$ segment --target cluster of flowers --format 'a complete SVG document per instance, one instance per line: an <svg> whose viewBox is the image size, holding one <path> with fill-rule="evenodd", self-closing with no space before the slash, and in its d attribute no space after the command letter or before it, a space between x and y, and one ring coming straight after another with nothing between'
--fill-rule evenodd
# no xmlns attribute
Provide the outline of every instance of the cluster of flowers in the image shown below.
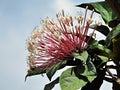
<svg viewBox="0 0 120 90"><path fill-rule="evenodd" d="M51 19L47 18L40 23L42 23L42 27L36 27L34 31L33 31L31 36L28 40L28 50L30 53L28 60L30 68L31 69L38 68L38 67L42 68L46 68L50 67L55 64L64 60L66 60L66 58L72 57L72 53L75 52L80 52L86 49L87 49L89 42L94 33L94 31L93 29L89 36L90 37L86 37L88 36L88 31L91 30L89 27L92 22L93 11L91 14L88 19L87 17L86 19L87 13L87 8L84 16L80 15L73 17L69 15L65 15L64 11L61 13L56 14L56 15L58 22L56 22Z"/></svg>

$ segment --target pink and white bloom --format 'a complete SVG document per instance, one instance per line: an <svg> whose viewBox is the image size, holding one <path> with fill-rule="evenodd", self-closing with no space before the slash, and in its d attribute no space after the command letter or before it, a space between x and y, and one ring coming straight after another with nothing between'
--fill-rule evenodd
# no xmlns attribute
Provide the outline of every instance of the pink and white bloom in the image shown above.
<svg viewBox="0 0 120 90"><path fill-rule="evenodd" d="M29 58L28 64L29 62L30 69L36 68L38 67L43 68L47 68L52 66L57 63L67 59L67 58L72 57L72 53L75 52L80 52L85 50L88 48L89 42L94 33L94 30L92 30L91 35L90 33L89 38L87 38L88 34L88 31L92 29L89 29L89 26L92 22L93 11L88 19L87 17L86 19L87 13L87 8L84 17L81 15L76 16L78 17L73 17L69 15L65 15L64 12L65 11L61 11L63 12L56 15L57 17L58 22L53 21L53 20L48 18L44 20L42 20L42 27L36 27L28 41L28 50L30 53L28 60Z"/></svg>

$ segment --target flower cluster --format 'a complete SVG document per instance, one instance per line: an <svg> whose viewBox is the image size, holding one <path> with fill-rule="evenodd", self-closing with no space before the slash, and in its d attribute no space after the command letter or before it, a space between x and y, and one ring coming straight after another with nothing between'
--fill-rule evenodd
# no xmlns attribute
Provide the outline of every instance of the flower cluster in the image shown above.
<svg viewBox="0 0 120 90"><path fill-rule="evenodd" d="M64 11L61 13L56 14L56 15L58 22L56 22L51 19L47 18L40 23L42 23L42 27L36 27L34 31L33 31L31 36L28 40L28 50L30 53L28 60L30 68L31 69L39 67L42 68L47 68L52 66L55 64L64 60L66 60L66 58L72 57L72 53L75 52L80 52L86 49L87 49L89 42L94 33L94 31L93 29L91 33L88 38L88 31L92 29L89 28L89 26L92 22L93 11L91 14L88 19L87 17L86 19L87 13L87 8L84 16L80 15L76 16L78 17L73 17L69 15L65 15Z"/></svg>

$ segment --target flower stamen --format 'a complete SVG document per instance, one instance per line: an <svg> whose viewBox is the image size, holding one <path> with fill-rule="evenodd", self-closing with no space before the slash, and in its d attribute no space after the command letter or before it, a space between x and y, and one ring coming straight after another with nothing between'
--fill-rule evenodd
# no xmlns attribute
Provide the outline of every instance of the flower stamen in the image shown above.
<svg viewBox="0 0 120 90"><path fill-rule="evenodd" d="M75 52L80 52L88 48L90 40L91 39L93 35L95 30L93 30L90 36L88 36L89 26L93 21L92 18L94 11L91 14L88 20L87 17L87 13L88 7L86 7L86 9L84 17L80 14L77 18L76 16L75 18L70 15L65 15L64 10L62 10L62 13L60 13L56 14L56 15L58 22L58 23L51 19L47 18L40 23L42 23L42 27L40 28L36 28L29 39L28 40L28 51L30 52L30 56L28 57L29 63L30 68L47 68L52 66L55 64L64 60L72 57L72 53Z"/></svg>

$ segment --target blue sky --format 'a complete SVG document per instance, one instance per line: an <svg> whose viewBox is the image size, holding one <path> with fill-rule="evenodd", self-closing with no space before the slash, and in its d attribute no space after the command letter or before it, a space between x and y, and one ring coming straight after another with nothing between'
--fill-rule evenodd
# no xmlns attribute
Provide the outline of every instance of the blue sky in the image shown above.
<svg viewBox="0 0 120 90"><path fill-rule="evenodd" d="M40 76L35 76L28 78L26 82L24 82L24 78L27 72L27 59L28 53L26 47L26 41L27 39L30 35L35 26L40 26L40 20L45 18L48 16L52 18L54 18L56 13L60 11L62 9L66 9L64 10L71 12L69 13L73 13L73 11L77 11L76 12L80 10L79 8L75 8L74 5L84 2L95 1L100 1L98 0L50 0L52 1L48 0L0 0L0 70L0 90L43 90L44 85L48 83L49 82L45 75L44 77ZM101 90L106 89L110 90L108 84L104 84ZM58 86L52 90L60 90Z"/></svg>

